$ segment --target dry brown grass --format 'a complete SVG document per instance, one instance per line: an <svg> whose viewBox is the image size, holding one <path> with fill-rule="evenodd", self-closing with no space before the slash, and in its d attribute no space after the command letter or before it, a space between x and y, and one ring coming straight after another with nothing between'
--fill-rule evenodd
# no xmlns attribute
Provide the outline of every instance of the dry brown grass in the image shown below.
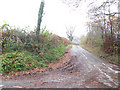
<svg viewBox="0 0 120 90"><path fill-rule="evenodd" d="M55 35L50 36L52 37L52 41L53 43L57 40L64 43L65 47L66 46L70 44L72 44L74 43L69 40L63 37L61 37L57 35L53 34Z"/></svg>

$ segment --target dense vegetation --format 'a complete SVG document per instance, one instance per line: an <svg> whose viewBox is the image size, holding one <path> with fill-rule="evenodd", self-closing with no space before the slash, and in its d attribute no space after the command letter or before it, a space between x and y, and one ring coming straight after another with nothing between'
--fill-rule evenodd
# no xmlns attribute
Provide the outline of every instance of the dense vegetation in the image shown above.
<svg viewBox="0 0 120 90"><path fill-rule="evenodd" d="M64 53L64 51L68 48L70 43L68 43L67 39L62 40L60 36L54 35L47 30L45 29L47 28L42 29L39 36L39 42L36 38L36 34L34 31L28 32L25 29L15 28L12 27L7 24L5 24L0 27L2 37L0 37L1 41L0 44L2 48L1 51L2 51L1 60L2 61L1 66L1 71L2 75L5 75L11 72L14 72L23 71L38 67L47 67L49 62L54 62L60 58Z"/></svg>
<svg viewBox="0 0 120 90"><path fill-rule="evenodd" d="M98 55L99 57L116 62L120 64L120 60L118 60L119 58L118 59L120 52L120 23L119 25L120 19L118 15L119 13L112 10L111 9L112 6L117 6L118 4L119 3L115 0L109 0L111 2L108 2L108 0L106 0L104 2L99 5L95 4L97 3L97 1L92 3L90 6L91 6L91 8L89 9L88 16L90 20L87 24L88 28L88 32L86 36L82 37L82 45L83 47L88 49ZM92 7L94 4L95 6L96 7Z"/></svg>

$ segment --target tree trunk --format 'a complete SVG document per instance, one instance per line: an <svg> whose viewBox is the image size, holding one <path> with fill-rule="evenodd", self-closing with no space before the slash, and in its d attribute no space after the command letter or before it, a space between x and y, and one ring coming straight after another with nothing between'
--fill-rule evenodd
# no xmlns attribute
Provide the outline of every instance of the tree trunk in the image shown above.
<svg viewBox="0 0 120 90"><path fill-rule="evenodd" d="M42 20L42 17L44 5L44 1L41 1L41 2L38 14L38 18L37 27L36 35L38 42L39 40L40 28Z"/></svg>

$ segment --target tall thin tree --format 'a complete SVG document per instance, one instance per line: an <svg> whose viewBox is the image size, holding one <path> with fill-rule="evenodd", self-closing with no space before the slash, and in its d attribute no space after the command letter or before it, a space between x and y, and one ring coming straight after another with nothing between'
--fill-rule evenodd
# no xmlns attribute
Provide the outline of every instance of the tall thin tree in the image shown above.
<svg viewBox="0 0 120 90"><path fill-rule="evenodd" d="M45 4L44 0L42 0L40 6L38 14L38 18L37 27L36 36L39 42L39 40L40 28L42 20L42 16L44 7L44 2Z"/></svg>

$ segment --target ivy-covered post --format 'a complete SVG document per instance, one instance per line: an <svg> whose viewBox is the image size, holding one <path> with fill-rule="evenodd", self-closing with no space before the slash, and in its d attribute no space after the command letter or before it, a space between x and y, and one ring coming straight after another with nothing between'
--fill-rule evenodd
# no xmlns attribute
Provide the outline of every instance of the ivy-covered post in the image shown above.
<svg viewBox="0 0 120 90"><path fill-rule="evenodd" d="M37 27L36 35L38 42L39 40L40 28L42 20L42 16L44 7L44 0L42 0L40 6L38 14L38 18Z"/></svg>

